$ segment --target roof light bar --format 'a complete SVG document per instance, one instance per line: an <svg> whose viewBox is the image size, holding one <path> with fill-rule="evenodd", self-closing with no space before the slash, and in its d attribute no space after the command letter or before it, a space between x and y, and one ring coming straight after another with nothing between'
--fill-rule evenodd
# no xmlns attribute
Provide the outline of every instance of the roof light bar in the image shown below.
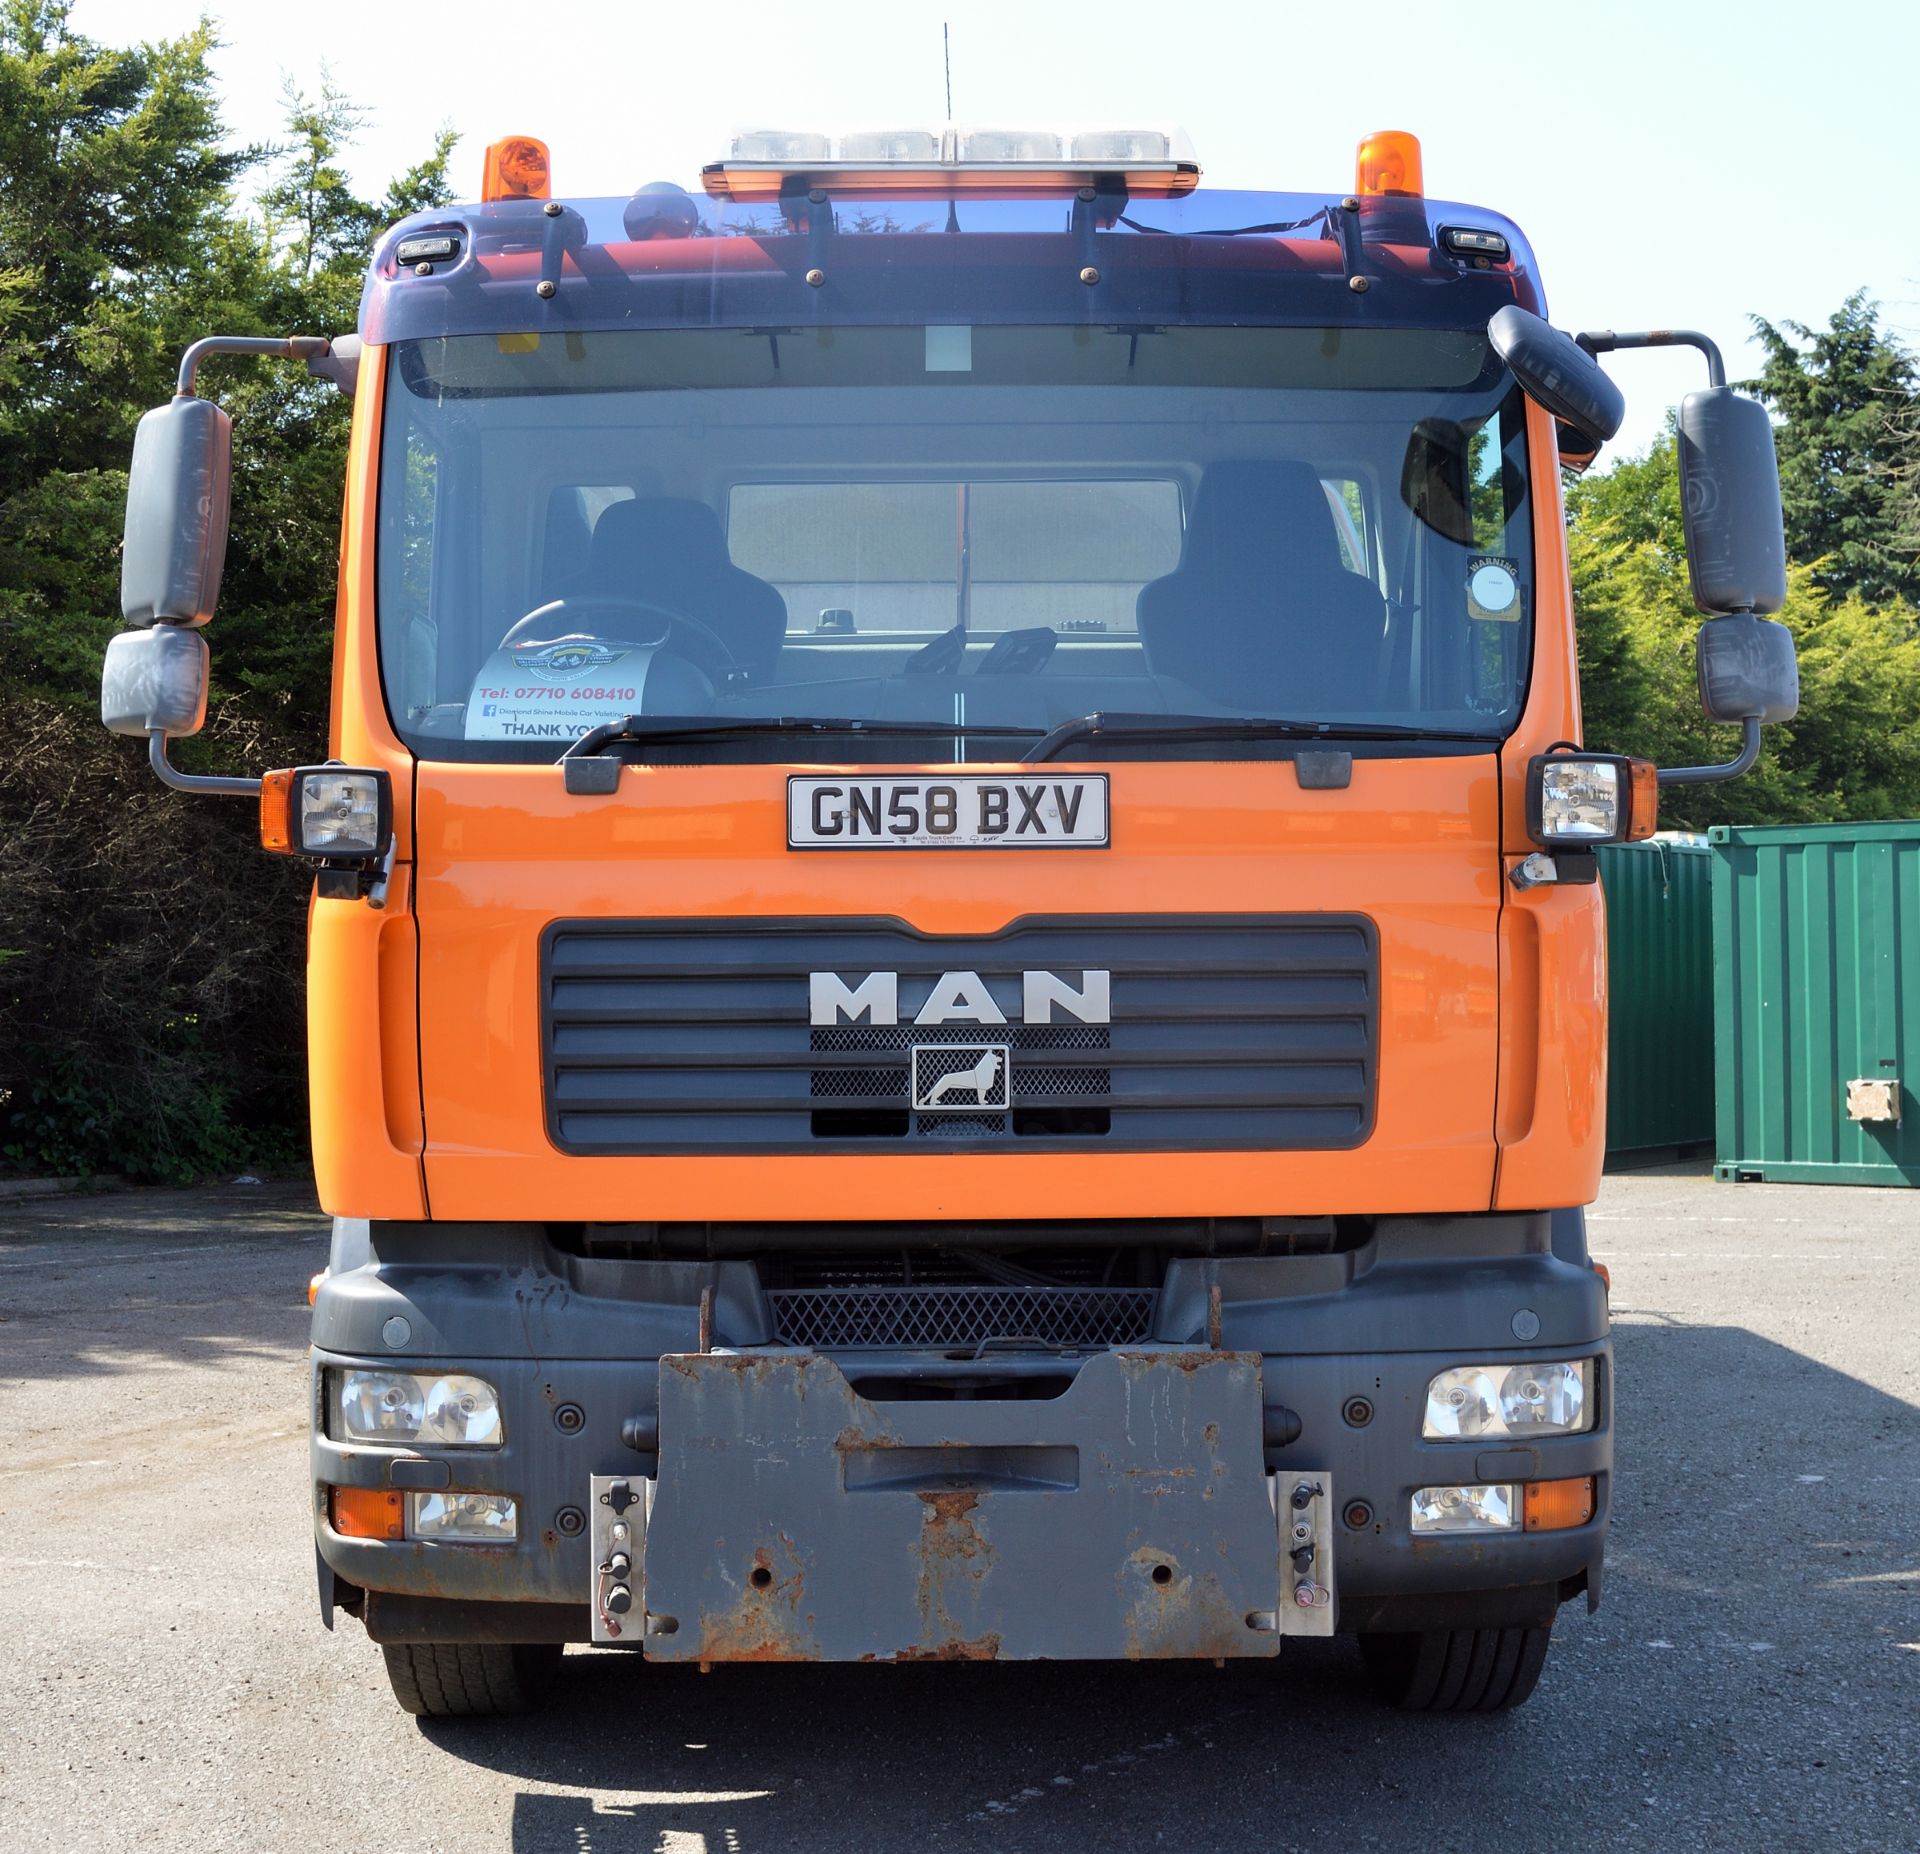
<svg viewBox="0 0 1920 1854"><path fill-rule="evenodd" d="M1189 138L1174 127L1081 129L977 127L950 123L851 131L832 136L824 132L752 129L735 133L729 157L703 169L703 183L709 195L738 201L774 197L798 181L829 185L842 192L965 191L1048 194L1069 193L1102 177L1119 174L1130 196L1167 197L1191 191L1201 172Z"/></svg>

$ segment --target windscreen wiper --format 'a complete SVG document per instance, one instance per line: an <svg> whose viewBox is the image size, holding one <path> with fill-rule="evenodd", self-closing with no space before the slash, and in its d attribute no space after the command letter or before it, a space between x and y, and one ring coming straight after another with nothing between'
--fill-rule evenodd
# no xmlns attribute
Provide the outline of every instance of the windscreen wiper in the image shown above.
<svg viewBox="0 0 1920 1854"><path fill-rule="evenodd" d="M877 720L848 717L674 715L633 715L589 729L567 748L558 761L565 769L567 791L585 793L615 790L620 762L605 751L623 740L642 743L725 739L780 734L858 738L911 738L948 737L957 731L951 720ZM1004 735L1030 739L1040 732L1037 728L981 726L969 722L964 731L970 735Z"/></svg>
<svg viewBox="0 0 1920 1854"><path fill-rule="evenodd" d="M1109 734L1135 741L1250 740L1295 740L1311 742L1335 742L1343 740L1388 740L1498 743L1498 735L1387 723L1317 722L1267 717L1238 717L1097 711L1061 723L1043 736L1026 754L1022 763L1033 764L1053 758L1066 746Z"/></svg>

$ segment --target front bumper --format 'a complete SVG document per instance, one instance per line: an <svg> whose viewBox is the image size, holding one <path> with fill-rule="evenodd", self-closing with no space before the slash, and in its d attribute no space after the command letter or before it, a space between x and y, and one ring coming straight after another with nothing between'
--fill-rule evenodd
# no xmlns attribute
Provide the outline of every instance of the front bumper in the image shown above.
<svg viewBox="0 0 1920 1854"><path fill-rule="evenodd" d="M1351 1631L1542 1624L1568 1596L1598 1597L1610 1491L1612 1378L1603 1290L1583 1258L1509 1227L1491 1244L1421 1229L1357 1255L1175 1263L1151 1343L1135 1350L1005 1360L1006 1380L1040 1370L1072 1378L1056 1397L894 1400L855 1394L862 1360L724 1341L751 1329L751 1271L740 1264L580 1262L498 1229L466 1261L426 1265L378 1256L351 1227L316 1304L312 1466L323 1607L340 1591L380 1639L593 1639L604 1555L594 1477L636 1480L650 1499L644 1594L625 1639L658 1659L887 1658L970 1653L1103 1657L1275 1653L1279 1631L1247 1619L1283 1613L1292 1591L1283 1506L1293 1485L1325 1484L1333 1604L1311 1623ZM323 1373L349 1363L479 1371L500 1388L506 1440L493 1451L410 1451L345 1443L324 1434ZM1594 1358L1596 1428L1511 1449L1419 1438L1427 1383L1448 1365ZM520 1502L520 1537L509 1547L342 1538L328 1523L325 1488L440 1485L510 1493ZM1415 1537L1409 1518L1413 1489L1446 1482L1559 1480L1594 1477L1594 1517L1570 1530ZM940 1362L890 1353L890 1381ZM703 1295L720 1349L700 1352ZM1207 1330L1210 1290L1219 1289L1219 1344ZM647 1613L673 1617L673 1633L647 1633Z"/></svg>

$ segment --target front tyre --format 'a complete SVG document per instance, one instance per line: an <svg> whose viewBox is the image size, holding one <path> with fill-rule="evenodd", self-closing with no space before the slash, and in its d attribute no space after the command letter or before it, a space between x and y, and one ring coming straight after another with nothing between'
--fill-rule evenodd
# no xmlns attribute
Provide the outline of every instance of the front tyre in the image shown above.
<svg viewBox="0 0 1920 1854"><path fill-rule="evenodd" d="M1524 1704L1537 1684L1551 1641L1551 1626L1520 1628L1461 1629L1360 1635L1357 1640L1380 1699L1401 1710L1435 1713L1493 1712Z"/></svg>
<svg viewBox="0 0 1920 1854"><path fill-rule="evenodd" d="M544 1695L561 1660L561 1647L549 1644L410 1643L383 1645L386 1668L394 1696L404 1712L420 1717L455 1717L515 1714L533 1709Z"/></svg>

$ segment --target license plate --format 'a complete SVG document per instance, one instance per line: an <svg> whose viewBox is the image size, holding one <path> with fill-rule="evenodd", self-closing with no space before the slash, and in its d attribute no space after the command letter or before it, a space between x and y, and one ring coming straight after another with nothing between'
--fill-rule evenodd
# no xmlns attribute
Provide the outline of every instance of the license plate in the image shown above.
<svg viewBox="0 0 1920 1854"><path fill-rule="evenodd" d="M1109 845L1108 779L1104 774L1062 778L971 775L898 779L794 777L789 780L789 847L794 849L1097 848Z"/></svg>

